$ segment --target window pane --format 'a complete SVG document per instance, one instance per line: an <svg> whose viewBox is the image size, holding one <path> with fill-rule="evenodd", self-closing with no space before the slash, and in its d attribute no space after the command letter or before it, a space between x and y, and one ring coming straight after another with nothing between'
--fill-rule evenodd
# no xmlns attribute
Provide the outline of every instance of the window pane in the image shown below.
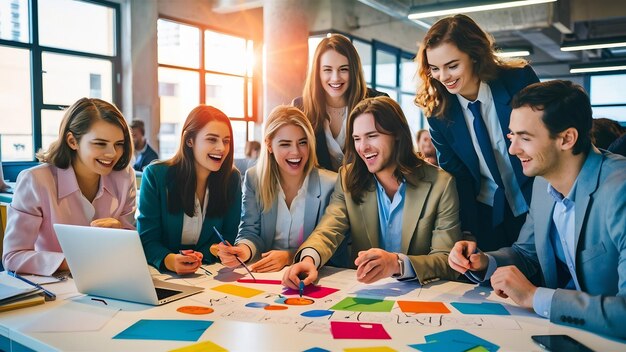
<svg viewBox="0 0 626 352"><path fill-rule="evenodd" d="M39 37L40 45L105 55L115 55L115 12L113 8L80 1L68 0L39 0Z"/></svg>
<svg viewBox="0 0 626 352"><path fill-rule="evenodd" d="M214 32L210 31L205 31L205 66L206 70L220 72L229 73L244 76L246 72L248 57L247 55L246 40L242 38Z"/></svg>
<svg viewBox="0 0 626 352"><path fill-rule="evenodd" d="M0 39L24 42L29 42L29 21L28 0L4 0L0 2Z"/></svg>
<svg viewBox="0 0 626 352"><path fill-rule="evenodd" d="M30 59L28 50L0 46L0 81L0 135L1 141L0 160L6 161L13 160L33 160L32 122L30 74Z"/></svg>
<svg viewBox="0 0 626 352"><path fill-rule="evenodd" d="M591 76L590 85L590 97L592 105L607 104L626 104L626 95L623 89L626 85L626 74L622 74L619 75ZM618 87L623 87L620 89L615 89Z"/></svg>
<svg viewBox="0 0 626 352"><path fill-rule="evenodd" d="M388 94L390 98L391 98L397 102L398 100L398 94L396 90L385 88L380 87L376 87L376 90Z"/></svg>
<svg viewBox="0 0 626 352"><path fill-rule="evenodd" d="M324 36L317 36L313 37L309 37L308 42L308 70L309 72L312 67L312 63L316 49L319 44L324 38Z"/></svg>
<svg viewBox="0 0 626 352"><path fill-rule="evenodd" d="M245 158L245 154L244 152L246 140L246 129L247 121L231 121L231 123L233 130L234 152L234 158Z"/></svg>
<svg viewBox="0 0 626 352"><path fill-rule="evenodd" d="M112 79L112 63L107 60L87 58L67 55L48 53L42 53L43 80L43 99L45 104L49 104L70 105L82 97L99 98L111 103L113 94Z"/></svg>
<svg viewBox="0 0 626 352"><path fill-rule="evenodd" d="M401 79L401 90L407 92L415 92L418 85L417 70L417 66L413 60L405 58L401 58L401 65L400 69Z"/></svg>
<svg viewBox="0 0 626 352"><path fill-rule="evenodd" d="M206 104L214 106L224 112L227 116L231 117L244 118L244 79L240 77L236 77L213 74L206 74Z"/></svg>
<svg viewBox="0 0 626 352"><path fill-rule="evenodd" d="M65 112L64 110L41 110L42 134L42 147L45 151L53 141L57 140L58 137L60 124Z"/></svg>
<svg viewBox="0 0 626 352"><path fill-rule="evenodd" d="M623 125L626 125L626 106L616 106L612 107L592 107L593 113L593 118L600 118L602 117L612 119L618 121Z"/></svg>
<svg viewBox="0 0 626 352"><path fill-rule="evenodd" d="M413 102L414 94L401 94L401 102L400 104L404 113L410 128L413 139L414 144L416 144L415 139L416 133L422 128L422 118L421 111Z"/></svg>
<svg viewBox="0 0 626 352"><path fill-rule="evenodd" d="M396 87L396 70L397 66L396 61L396 56L392 54L382 51L378 50L376 53L376 85L383 85L392 87Z"/></svg>
<svg viewBox="0 0 626 352"><path fill-rule="evenodd" d="M354 40L353 43L359 55L364 73L364 77L368 86L371 82L372 76L372 48L371 44L363 42L358 40Z"/></svg>
<svg viewBox="0 0 626 352"><path fill-rule="evenodd" d="M159 154L161 159L172 157L179 145L180 134L182 126L190 111L199 104L199 74L195 72L165 68L158 68L158 73L160 104L160 114L161 124L159 136L159 141L160 147Z"/></svg>
<svg viewBox="0 0 626 352"><path fill-rule="evenodd" d="M198 28L170 21L160 19L157 21L158 39L158 63L194 68L199 68L200 58L200 31Z"/></svg>

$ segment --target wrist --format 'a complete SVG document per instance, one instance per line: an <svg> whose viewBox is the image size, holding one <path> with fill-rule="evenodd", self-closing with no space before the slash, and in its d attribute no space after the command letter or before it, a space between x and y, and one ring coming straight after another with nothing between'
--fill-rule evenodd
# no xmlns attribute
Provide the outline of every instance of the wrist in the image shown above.
<svg viewBox="0 0 626 352"><path fill-rule="evenodd" d="M396 263L393 275L391 276L396 277L400 277L404 276L404 271L405 273L404 266L404 262L402 258L396 253L394 253L395 255L395 263Z"/></svg>
<svg viewBox="0 0 626 352"><path fill-rule="evenodd" d="M301 258L300 262L305 263L303 262L307 262L311 264L311 265L315 265L315 263L312 257L310 256L306 256L302 258Z"/></svg>

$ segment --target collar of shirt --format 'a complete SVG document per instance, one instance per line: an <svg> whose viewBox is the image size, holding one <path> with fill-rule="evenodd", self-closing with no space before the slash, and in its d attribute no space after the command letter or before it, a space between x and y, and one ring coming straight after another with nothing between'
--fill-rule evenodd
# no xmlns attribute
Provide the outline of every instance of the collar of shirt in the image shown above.
<svg viewBox="0 0 626 352"><path fill-rule="evenodd" d="M57 168L58 181L58 198L61 199L75 192L81 192L75 173L71 164L65 169ZM105 176L100 176L99 188L94 200L100 198L105 190L110 194L115 194L115 181L111 179L110 174Z"/></svg>
<svg viewBox="0 0 626 352"><path fill-rule="evenodd" d="M564 196L558 191L549 183L547 189L548 194L552 197L557 204L561 204L568 212L574 205L575 201L575 196L577 185L577 179L576 179L567 197Z"/></svg>
<svg viewBox="0 0 626 352"><path fill-rule="evenodd" d="M471 102L481 101L481 112L485 115L486 102L492 101L492 95L490 87L487 83L481 81L479 87L478 95L476 100L472 101L465 98L459 94L456 94L461 106L464 110L469 110L467 105Z"/></svg>

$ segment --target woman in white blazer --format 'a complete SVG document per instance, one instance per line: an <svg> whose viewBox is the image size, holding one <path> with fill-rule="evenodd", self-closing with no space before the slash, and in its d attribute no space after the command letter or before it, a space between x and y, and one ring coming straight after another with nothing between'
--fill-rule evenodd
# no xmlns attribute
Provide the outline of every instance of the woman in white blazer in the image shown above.
<svg viewBox="0 0 626 352"><path fill-rule="evenodd" d="M312 127L305 115L298 108L282 105L276 107L270 114L265 122L263 144L257 164L246 172L243 185L242 217L234 247L218 244L218 256L223 264L230 267L239 266L236 256L243 261L254 263L250 266L251 270L258 272L278 271L292 262L295 251L312 232L324 213L336 181L336 173L318 168L315 149L315 139ZM347 256L345 251L336 255L335 265L340 266Z"/></svg>

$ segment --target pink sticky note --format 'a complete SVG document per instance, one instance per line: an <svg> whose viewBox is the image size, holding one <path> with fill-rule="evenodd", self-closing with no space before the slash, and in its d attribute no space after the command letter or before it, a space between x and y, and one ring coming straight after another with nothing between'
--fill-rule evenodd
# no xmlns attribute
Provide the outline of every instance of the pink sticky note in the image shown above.
<svg viewBox="0 0 626 352"><path fill-rule="evenodd" d="M282 281L280 280L260 279L238 279L237 282L242 283L246 283L265 284L271 284L278 285L282 284Z"/></svg>
<svg viewBox="0 0 626 352"><path fill-rule="evenodd" d="M338 289L320 286L309 285L304 288L303 295L312 298L322 298L331 294L335 292L340 291ZM283 291L283 295L299 295L299 291L291 289L286 289Z"/></svg>
<svg viewBox="0 0 626 352"><path fill-rule="evenodd" d="M331 321L331 332L334 339L391 339L390 335L387 333L382 324L376 323L346 322Z"/></svg>

